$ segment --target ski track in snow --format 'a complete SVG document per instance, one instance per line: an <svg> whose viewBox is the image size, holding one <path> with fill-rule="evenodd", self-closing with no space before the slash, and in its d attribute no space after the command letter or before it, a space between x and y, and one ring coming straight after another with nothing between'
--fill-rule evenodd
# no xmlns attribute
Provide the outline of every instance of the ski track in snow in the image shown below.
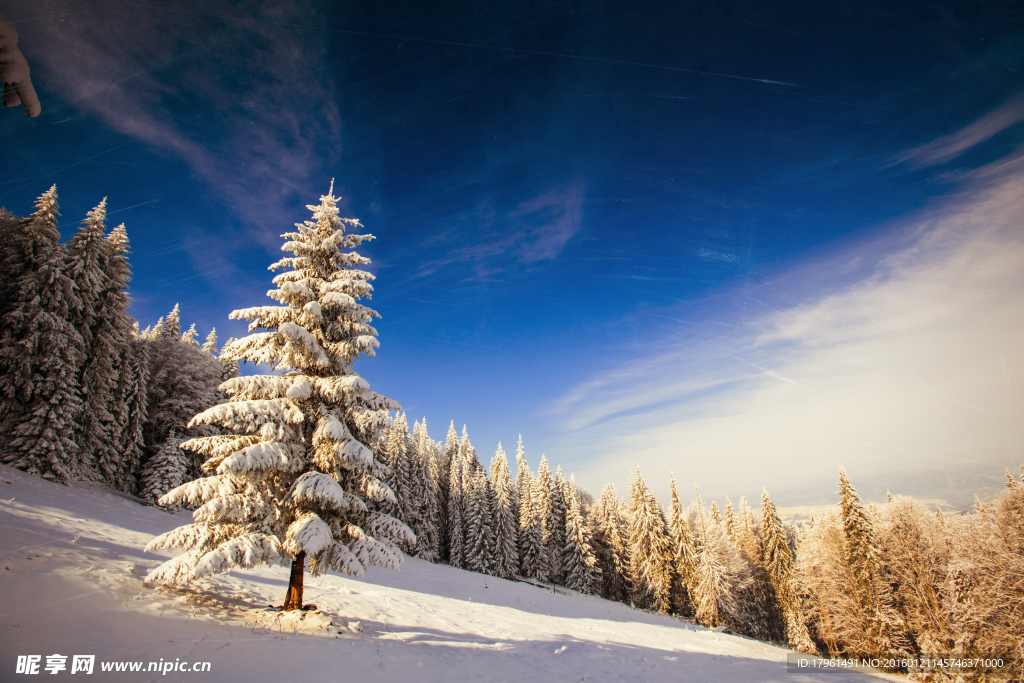
<svg viewBox="0 0 1024 683"><path fill-rule="evenodd" d="M651 614L591 596L555 594L533 586L407 558L398 573L373 567L362 580L333 575L306 579L304 600L317 605L321 614L291 615L279 620L265 608L282 602L288 577L286 566L234 571L178 589L143 587L142 577L174 552L144 553L143 548L153 536L191 521L190 512L169 514L112 491L77 483L65 488L0 465L0 497L0 680L14 680L17 655L57 655L96 654L94 680L151 681L404 681L452 683L458 681L634 681L836 683L878 680L865 674L849 672L811 674L786 673L786 649L708 630L667 616ZM100 661L159 661L211 661L211 673L151 673L101 673Z"/></svg>

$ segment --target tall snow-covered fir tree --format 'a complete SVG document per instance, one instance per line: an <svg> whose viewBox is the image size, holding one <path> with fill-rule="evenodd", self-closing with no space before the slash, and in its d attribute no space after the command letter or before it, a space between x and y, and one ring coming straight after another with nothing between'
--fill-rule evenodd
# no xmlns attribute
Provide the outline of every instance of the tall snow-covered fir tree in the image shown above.
<svg viewBox="0 0 1024 683"><path fill-rule="evenodd" d="M491 490L484 470L470 468L473 472L469 477L469 486L466 495L465 524L466 529L465 565L467 569L481 573L492 573L492 556L494 544L492 511L493 505Z"/></svg>
<svg viewBox="0 0 1024 683"><path fill-rule="evenodd" d="M671 611L672 565L672 549L661 508L653 494L647 486L638 467L630 483L629 560L629 573L633 590L632 600L636 606L665 613Z"/></svg>
<svg viewBox="0 0 1024 683"><path fill-rule="evenodd" d="M495 575L505 578L511 578L519 572L519 547L517 509L516 500L518 496L510 474L507 458L499 442L497 450L491 462L491 484L494 494L493 526L494 538L493 568Z"/></svg>
<svg viewBox="0 0 1024 683"><path fill-rule="evenodd" d="M127 311L132 301L127 290L133 274L128 261L129 243L124 223L112 229L104 242L106 286L101 295L104 318L95 346L100 346L99 341L106 340L105 346L115 355L111 365L114 373L109 410L114 419L110 427L111 444L101 452L97 460L98 469L109 485L128 493L135 493L141 458L141 437L135 432L129 432L134 426L133 408L134 388L136 381L134 328L137 324ZM145 380L140 385L145 392Z"/></svg>
<svg viewBox="0 0 1024 683"><path fill-rule="evenodd" d="M226 381L240 376L239 361L225 357L223 354L217 355L218 363L222 366L221 377L222 381ZM233 343L237 339L230 337L225 344L225 348Z"/></svg>
<svg viewBox="0 0 1024 683"><path fill-rule="evenodd" d="M675 477L670 476L670 492L671 496L669 530L673 548L673 558L678 581L675 587L675 600L677 612L691 618L694 613L692 596L694 591L697 565L697 555L692 532L684 516L684 511L679 497Z"/></svg>
<svg viewBox="0 0 1024 683"><path fill-rule="evenodd" d="M550 578L553 583L563 584L565 579L564 552L566 544L566 529L567 507L568 503L566 494L568 486L566 482L560 466L558 465L550 493L550 506L547 524L551 573Z"/></svg>
<svg viewBox="0 0 1024 683"><path fill-rule="evenodd" d="M554 485L554 480L546 456L542 454L537 474L533 479L533 504L535 511L539 518L543 547L543 551L537 562L537 578L546 581L553 581L560 567L560 554L552 542L551 524L553 516L552 507L552 500Z"/></svg>
<svg viewBox="0 0 1024 683"><path fill-rule="evenodd" d="M218 349L217 344L218 340L215 328L211 328L210 332L207 336L201 348L201 350L210 354L215 357L218 355Z"/></svg>
<svg viewBox="0 0 1024 683"><path fill-rule="evenodd" d="M628 602L629 587L628 580L628 561L625 533L620 515L618 498L613 485L607 484L603 487L601 496L591 512L593 533L592 543L601 579L599 593L606 599L624 602Z"/></svg>
<svg viewBox="0 0 1024 683"><path fill-rule="evenodd" d="M858 606L865 643L869 644L865 652L855 654L864 656L895 655L893 632L887 612L891 610L889 593L881 578L881 561L874 529L859 496L850 481L844 469L840 467L839 477L840 512L843 529L843 539L844 564L848 577L848 585Z"/></svg>
<svg viewBox="0 0 1024 683"><path fill-rule="evenodd" d="M451 469L458 450L458 436L452 420L448 429L444 446L439 457L433 467L434 476L438 484L440 519L441 553L443 561L450 561L451 538L449 528L449 515L451 480Z"/></svg>
<svg viewBox="0 0 1024 683"><path fill-rule="evenodd" d="M569 483L568 509L566 513L565 544L562 561L564 586L583 593L594 593L600 581L600 572L591 545L591 532L581 511L574 480Z"/></svg>
<svg viewBox="0 0 1024 683"><path fill-rule="evenodd" d="M119 345L116 332L106 318L110 311L105 310L104 293L109 289L105 249L106 231L106 198L89 211L78 232L70 238L68 252L69 274L75 283L80 303L73 318L75 326L83 338L83 360L79 373L79 384L83 402L83 408L76 439L79 445L79 478L98 483L115 479L118 455L114 449L117 442L114 433L114 417L109 410L117 387L117 376L114 365ZM100 461L104 462L105 473L99 473L98 466Z"/></svg>
<svg viewBox="0 0 1024 683"><path fill-rule="evenodd" d="M536 493L532 475L524 457L520 438L520 447L517 456L518 471L517 476L517 484L520 490L519 505L519 564L521 573L524 577L542 579L546 578L546 554L543 542L543 533L539 511L536 504Z"/></svg>
<svg viewBox="0 0 1024 683"><path fill-rule="evenodd" d="M264 306L234 311L232 317L250 320L250 330L265 329L227 345L221 356L266 365L285 374L238 377L222 386L232 399L195 416L190 424L217 424L236 433L191 439L182 446L209 456L202 468L211 475L174 489L158 501L165 506L185 501L197 506L195 522L156 537L146 549L177 547L186 551L149 573L146 583L179 583L231 568L290 560L291 576L283 610L301 609L305 560L313 577L330 570L361 577L373 565L396 569L403 558L397 544L415 542L411 531L400 520L368 508L366 501L394 502L394 494L382 480L389 472L371 448L390 424L390 410L401 410L397 403L373 391L351 366L360 355L372 356L378 344L371 322L377 313L357 301L371 296L373 276L357 267L370 261L351 249L373 237L345 232L361 226L357 220L337 217L336 198L330 190L312 210L314 220L296 224L297 231L286 233L283 249L293 253L270 267L286 271L273 279L277 288L268 294L283 306Z"/></svg>
<svg viewBox="0 0 1024 683"><path fill-rule="evenodd" d="M786 639L791 649L814 654L815 650L798 606L792 583L794 559L783 528L775 507L767 491L763 489L762 500L762 542L763 562L770 580L778 610L783 619Z"/></svg>
<svg viewBox="0 0 1024 683"><path fill-rule="evenodd" d="M410 487L411 483L410 470L410 452L412 445L408 430L407 421L402 413L398 413L391 427L387 429L381 443L382 449L381 458L390 470L384 480L397 498L394 502L386 501L379 506L381 510L397 518L411 528L413 527L412 518L418 515L418 510L411 504ZM413 549L407 546L402 549L408 553Z"/></svg>
<svg viewBox="0 0 1024 683"><path fill-rule="evenodd" d="M413 465L411 469L414 476L415 500L420 509L419 522L420 526L411 528L417 539L415 551L416 556L431 562L438 562L440 558L440 548L438 491L431 464L438 455L437 446L430 438L427 432L426 418L420 423L415 423L413 435Z"/></svg>
<svg viewBox="0 0 1024 683"><path fill-rule="evenodd" d="M150 504L155 505L159 499L172 490L182 485L185 481L188 467L188 457L180 448L182 440L173 429L170 435L156 455L149 459L142 471L139 484L139 496ZM168 506L173 509L178 506Z"/></svg>
<svg viewBox="0 0 1024 683"><path fill-rule="evenodd" d="M464 484L466 465L463 448L460 444L449 465L448 506L447 515L448 549L449 562L453 567L461 568L465 567L465 504L466 492L464 488Z"/></svg>
<svg viewBox="0 0 1024 683"><path fill-rule="evenodd" d="M121 456L121 482L120 489L133 494L136 486L136 478L145 454L144 447L145 443L144 426L147 420L147 397L149 374L148 344L143 340L136 338L126 343L122 369L123 396L127 409L128 420L122 426L119 444Z"/></svg>
<svg viewBox="0 0 1024 683"><path fill-rule="evenodd" d="M59 243L57 191L54 185L37 200L35 212L20 225L11 249L20 266L20 278L14 286L16 300L5 316L0 334L0 386L4 396L0 409L0 434L4 441L3 463L37 476L64 484L79 471L78 446L75 439L83 406L77 373L84 356L82 337L72 321L81 305L73 281L66 273L66 249Z"/></svg>

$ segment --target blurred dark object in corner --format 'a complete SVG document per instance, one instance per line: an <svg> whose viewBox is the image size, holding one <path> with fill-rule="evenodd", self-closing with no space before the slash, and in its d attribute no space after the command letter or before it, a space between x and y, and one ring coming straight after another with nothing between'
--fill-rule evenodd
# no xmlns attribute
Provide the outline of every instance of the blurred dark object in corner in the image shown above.
<svg viewBox="0 0 1024 683"><path fill-rule="evenodd" d="M5 106L10 107L22 104L28 117L36 117L42 108L30 79L28 62L17 46L18 34L12 22L0 13L0 78L3 82L3 102Z"/></svg>

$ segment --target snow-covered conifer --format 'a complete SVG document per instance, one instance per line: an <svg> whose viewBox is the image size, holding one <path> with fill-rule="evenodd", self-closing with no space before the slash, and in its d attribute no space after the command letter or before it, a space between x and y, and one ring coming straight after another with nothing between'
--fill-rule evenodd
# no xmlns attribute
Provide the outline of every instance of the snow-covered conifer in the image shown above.
<svg viewBox="0 0 1024 683"><path fill-rule="evenodd" d="M121 454L121 483L117 488L133 494L137 484L136 480L145 454L144 449L145 443L144 426L148 419L147 392L149 372L148 344L141 339L131 340L125 345L122 372L122 378L124 402L127 408L127 420L121 427L118 449Z"/></svg>
<svg viewBox="0 0 1024 683"><path fill-rule="evenodd" d="M436 445L428 436L425 417L422 424L417 423L414 433L413 444L413 480L415 484L415 503L419 508L418 527L413 527L413 531L417 538L415 552L416 557L432 562L440 561L439 510L437 484L430 464L435 460Z"/></svg>
<svg viewBox="0 0 1024 683"><path fill-rule="evenodd" d="M447 523L449 549L449 562L453 567L461 568L465 567L465 502L466 492L463 484L465 477L466 464L462 456L463 450L459 448L449 464L448 506Z"/></svg>
<svg viewBox="0 0 1024 683"><path fill-rule="evenodd" d="M217 342L218 340L215 328L211 328L210 332L207 336L204 343L201 348L204 351L214 356L217 356L218 352Z"/></svg>
<svg viewBox="0 0 1024 683"><path fill-rule="evenodd" d="M113 354L112 369L115 377L110 383L111 392L108 409L114 420L109 427L111 443L100 451L97 461L98 468L108 484L128 493L135 493L141 458L138 442L133 437L135 433L125 434L133 423L131 414L135 371L133 367L136 321L126 312L132 301L127 292L131 277L131 269L128 262L129 242L124 224L120 224L111 231L104 243L106 287L101 294L103 320L94 340L94 348L99 352Z"/></svg>
<svg viewBox="0 0 1024 683"><path fill-rule="evenodd" d="M653 494L645 484L639 466L630 483L629 562L629 573L632 583L634 604L643 608L666 613L671 609L672 566L673 554L662 510Z"/></svg>
<svg viewBox="0 0 1024 683"><path fill-rule="evenodd" d="M113 312L106 309L105 294L110 290L106 243L106 198L87 214L78 232L70 238L68 252L69 273L75 284L80 303L73 318L76 329L82 334L84 355L79 374L79 384L83 401L83 408L76 439L79 444L79 478L96 482L114 482L117 478L115 419L110 410L117 389L118 377L115 364L120 348L120 335L107 317Z"/></svg>
<svg viewBox="0 0 1024 683"><path fill-rule="evenodd" d="M157 325L159 332L158 337L176 339L182 335L180 316L180 305L176 303L174 307L163 322L158 322Z"/></svg>
<svg viewBox="0 0 1024 683"><path fill-rule="evenodd" d="M719 626L725 605L732 599L725 576L726 569L723 565L719 541L720 529L713 519L708 519L703 509L698 489L697 496L697 509L700 528L700 551L698 559L695 587L695 618L701 624L710 628Z"/></svg>
<svg viewBox="0 0 1024 683"><path fill-rule="evenodd" d="M763 562L772 586L778 611L784 621L785 635L791 649L808 653L814 653L815 649L812 643L797 604L792 584L793 556L787 541L786 534L778 517L776 509L767 491L763 489L762 498L762 540Z"/></svg>
<svg viewBox="0 0 1024 683"><path fill-rule="evenodd" d="M566 516L568 502L566 498L566 491L568 487L560 466L558 465L550 493L550 506L547 524L549 549L551 553L550 565L551 569L551 574L550 578L553 583L563 583L565 577L564 556L564 550L566 546Z"/></svg>
<svg viewBox="0 0 1024 683"><path fill-rule="evenodd" d="M239 361L226 357L222 353L216 357L221 367L221 381L227 381L240 376ZM223 347L225 348L237 340L233 337L230 337Z"/></svg>
<svg viewBox="0 0 1024 683"><path fill-rule="evenodd" d="M592 542L601 578L600 594L606 599L626 602L630 591L627 578L628 566L625 532L619 510L618 498L613 485L607 483L603 488L601 496L593 510L593 535Z"/></svg>
<svg viewBox="0 0 1024 683"><path fill-rule="evenodd" d="M183 334L182 332L181 341L194 347L199 347L198 339L198 332L194 323Z"/></svg>
<svg viewBox="0 0 1024 683"><path fill-rule="evenodd" d="M596 565L596 559L592 551L590 530L580 509L579 499L576 493L575 482L571 480L569 484L568 509L566 513L566 526L565 531L566 543L563 553L564 586L583 593L594 593L600 581L600 570Z"/></svg>
<svg viewBox="0 0 1024 683"><path fill-rule="evenodd" d="M494 546L493 563L495 575L505 578L512 578L519 570L519 547L518 522L515 503L517 492L510 475L507 458L499 442L497 450L490 466L491 475L490 479L494 495Z"/></svg>
<svg viewBox="0 0 1024 683"><path fill-rule="evenodd" d="M390 422L389 410L401 410L396 403L376 393L351 368L359 355L373 355L378 343L371 322L376 312L357 301L370 296L372 275L356 268L370 261L355 252L343 252L373 238L369 235L346 234L346 227L360 228L359 221L337 217L336 199L330 190L312 210L314 220L296 224L297 231L286 233L284 249L293 253L270 267L287 270L275 278L270 296L285 305L256 307L233 312L232 317L250 320L250 330L265 329L226 346L221 355L286 371L282 374L238 377L223 385L232 400L207 410L193 418L191 425L218 424L236 433L192 439L181 446L209 456L202 468L211 475L178 487L159 500L164 505L186 502L196 505L195 522L155 538L146 549L178 547L186 551L148 574L147 583L180 583L236 566L245 567L290 559L292 570L284 610L302 608L303 565L308 557L311 576L334 570L361 577L369 566L397 567L402 557L396 543L415 541L409 528L394 517L369 509L366 501L392 501L395 495L382 480L388 470L371 449Z"/></svg>
<svg viewBox="0 0 1024 683"><path fill-rule="evenodd" d="M458 450L458 436L452 419L449 427L444 445L440 455L433 467L434 476L438 484L440 518L441 556L442 561L450 561L450 553L451 541L449 527L449 520L451 477L451 468Z"/></svg>
<svg viewBox="0 0 1024 683"><path fill-rule="evenodd" d="M691 529L684 516L683 507L679 498L675 477L670 476L670 489L671 495L669 528L674 550L673 558L678 583L675 587L675 598L676 608L680 614L689 617L694 615L692 595L695 584L697 565L697 554Z"/></svg>
<svg viewBox="0 0 1024 683"><path fill-rule="evenodd" d="M889 596L880 576L881 565L875 532L862 503L844 469L840 467L840 509L844 541L843 546L845 567L850 577L850 586L862 617L865 645L864 652L856 653L865 656L894 655L892 629L886 614Z"/></svg>
<svg viewBox="0 0 1024 683"><path fill-rule="evenodd" d="M66 250L59 242L57 193L54 185L37 200L36 210L29 219L20 224L20 233L13 247L22 266L20 278L16 284L17 300L5 316L0 333L0 389L3 393L0 405L0 436L4 442L3 463L55 482L65 483L77 471L78 445L74 439L82 407L77 371L83 359L83 340L71 320L80 306L74 283L65 270Z"/></svg>
<svg viewBox="0 0 1024 683"><path fill-rule="evenodd" d="M180 449L181 440L173 429L168 438L157 453L147 461L140 478L139 494L141 498L151 505L156 505L158 500L170 491L183 484L186 476L188 456ZM176 509L178 505L170 505L166 509Z"/></svg>
<svg viewBox="0 0 1024 683"><path fill-rule="evenodd" d="M533 503L540 520L540 528L543 540L544 550L543 556L538 562L539 571L544 580L551 580L560 566L552 564L553 560L561 558L554 550L550 526L552 519L552 494L554 487L554 480L547 461L546 456L542 455L537 475L533 480Z"/></svg>
<svg viewBox="0 0 1024 683"><path fill-rule="evenodd" d="M542 580L547 579L547 553L544 545L540 511L536 504L537 496L531 473L523 460L520 464L517 480L525 484L519 503L519 545L520 567L523 576Z"/></svg>
<svg viewBox="0 0 1024 683"><path fill-rule="evenodd" d="M470 477L470 487L468 492L465 518L466 532L465 565L467 569L481 573L492 573L492 555L494 544L493 532L492 497L485 471L481 468L476 470Z"/></svg>

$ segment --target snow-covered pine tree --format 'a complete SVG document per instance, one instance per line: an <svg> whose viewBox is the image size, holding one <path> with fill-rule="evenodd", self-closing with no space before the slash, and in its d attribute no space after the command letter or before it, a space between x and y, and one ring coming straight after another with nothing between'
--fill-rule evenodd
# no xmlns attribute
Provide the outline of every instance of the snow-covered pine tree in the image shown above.
<svg viewBox="0 0 1024 683"><path fill-rule="evenodd" d="M553 581L560 566L560 554L556 554L552 541L551 524L553 516L552 509L552 494L554 487L554 480L545 455L542 455L537 475L533 480L533 503L540 520L540 527L544 550L538 562L538 578L547 581ZM558 564L552 563L558 560Z"/></svg>
<svg viewBox="0 0 1024 683"><path fill-rule="evenodd" d="M413 462L412 470L415 487L415 504L419 506L418 526L412 529L417 538L415 552L416 557L432 562L438 562L440 558L440 542L438 524L439 513L437 487L431 470L436 444L429 439L425 417L422 423L415 423L412 454Z"/></svg>
<svg viewBox="0 0 1024 683"><path fill-rule="evenodd" d="M732 503L728 495L725 498L725 508L723 516L724 529L729 539L734 542L736 541L736 533L737 525L735 513Z"/></svg>
<svg viewBox="0 0 1024 683"><path fill-rule="evenodd" d="M452 419L450 424L440 458L434 463L433 470L435 478L438 483L440 520L441 552L441 561L450 561L451 540L449 526L450 493L451 483L451 469L458 450L458 436Z"/></svg>
<svg viewBox="0 0 1024 683"><path fill-rule="evenodd" d="M216 329L212 327L210 332L207 336L204 343L201 348L204 351L216 357L218 355L217 338Z"/></svg>
<svg viewBox="0 0 1024 683"><path fill-rule="evenodd" d="M793 558L785 533L775 507L766 489L762 491L762 542L763 562L772 586L778 611L784 622L786 639L791 649L812 654L816 652L799 609L792 584Z"/></svg>
<svg viewBox="0 0 1024 683"><path fill-rule="evenodd" d="M691 529L684 516L683 507L680 500L674 475L669 478L671 495L669 529L674 549L674 557L675 573L679 580L674 585L674 595L675 608L681 615L693 618L694 608L692 596L695 583L697 567L697 554Z"/></svg>
<svg viewBox="0 0 1024 683"><path fill-rule="evenodd" d="M507 458L499 442L496 453L490 464L491 482L494 493L494 547L493 562L495 575L505 578L513 578L519 570L519 549L518 522L515 503L517 496L516 488L511 478Z"/></svg>
<svg viewBox="0 0 1024 683"><path fill-rule="evenodd" d="M114 364L120 350L120 331L115 329L108 317L115 312L107 310L105 294L110 290L106 243L106 198L89 211L79 230L69 241L68 255L69 273L75 284L81 304L76 310L73 320L83 339L84 357L79 372L79 384L83 401L83 408L76 439L79 445L79 470L76 477L97 483L105 482L113 485L118 478L119 455L116 451L115 419L110 410L117 389L118 375Z"/></svg>
<svg viewBox="0 0 1024 683"><path fill-rule="evenodd" d="M521 498L529 493L529 481L531 477L530 471L525 459L525 453L521 434L519 434L516 455L517 473L515 480L515 486L516 492L515 499L515 520L520 520L520 512L519 507Z"/></svg>
<svg viewBox="0 0 1024 683"><path fill-rule="evenodd" d="M632 602L640 607L668 614L671 608L672 569L673 551L668 535L663 513L656 499L647 486L638 467L630 483L631 514L629 528L629 573L633 586Z"/></svg>
<svg viewBox="0 0 1024 683"><path fill-rule="evenodd" d="M225 357L222 353L216 357L221 367L221 381L227 381L240 376L239 361ZM233 337L230 337L225 344L224 349L237 340Z"/></svg>
<svg viewBox="0 0 1024 683"><path fill-rule="evenodd" d="M549 534L549 548L551 552L551 582L563 584L565 576L564 557L564 550L566 546L566 518L568 502L566 498L566 491L568 487L560 466L557 466L550 497L551 502L547 527Z"/></svg>
<svg viewBox="0 0 1024 683"><path fill-rule="evenodd" d="M467 569L481 573L491 573L492 561L491 555L494 544L493 534L492 503L486 474L482 468L474 470L470 477L465 514L466 528L466 550L465 565Z"/></svg>
<svg viewBox="0 0 1024 683"><path fill-rule="evenodd" d="M122 372L122 382L124 386L124 401L127 408L127 421L122 427L118 447L121 454L122 474L120 489L133 494L137 487L137 479L145 452L144 426L147 421L147 391L149 372L148 343L141 339L132 339L126 344Z"/></svg>
<svg viewBox="0 0 1024 683"><path fill-rule="evenodd" d="M54 185L37 200L35 212L20 225L21 231L11 248L21 264L21 277L16 285L17 301L5 316L0 333L0 389L3 393L0 409L0 434L4 442L3 463L58 483L66 483L78 469L78 445L74 440L82 407L77 371L84 358L82 338L71 320L80 305L73 280L66 274L66 249L59 243L57 193Z"/></svg>
<svg viewBox="0 0 1024 683"><path fill-rule="evenodd" d="M186 478L188 457L180 448L182 440L173 429L169 436L156 455L149 459L142 471L140 479L139 496L150 505L156 505L158 500L169 492L183 484ZM163 506L167 509L177 509L179 505Z"/></svg>
<svg viewBox="0 0 1024 683"><path fill-rule="evenodd" d="M629 591L627 576L628 564L624 529L620 515L618 498L613 485L607 484L603 487L601 496L593 510L593 537L592 542L601 578L599 593L606 599L627 602Z"/></svg>
<svg viewBox="0 0 1024 683"><path fill-rule="evenodd" d="M179 338L182 334L180 316L180 308L177 302L174 307L162 324L158 321L157 326L159 330L158 337L175 339Z"/></svg>
<svg viewBox="0 0 1024 683"><path fill-rule="evenodd" d="M840 512L843 529L844 564L849 578L849 587L859 608L859 615L863 621L864 649L855 655L875 657L895 654L891 624L885 613L888 609L889 595L880 578L881 563L873 526L856 491L852 485L844 469L840 468L839 478Z"/></svg>
<svg viewBox="0 0 1024 683"><path fill-rule="evenodd" d="M732 572L741 576L727 576L732 583L737 608L731 624L737 632L768 642L786 642L784 619L778 608L774 590L765 564L761 533L744 498L741 497L740 515L730 514L731 502L727 497L727 513L723 523L725 531L723 540L733 558Z"/></svg>
<svg viewBox="0 0 1024 683"><path fill-rule="evenodd" d="M131 278L131 269L128 262L129 244L125 224L120 224L111 231L104 243L106 280L107 287L102 293L103 321L94 343L94 347L102 347L105 339L114 356L112 366L115 376L109 410L114 419L110 426L111 444L102 451L97 464L107 483L127 493L136 492L141 456L138 442L134 440L134 433L125 434L133 423L131 414L135 371L133 365L135 331L137 324L127 311L131 301L127 291Z"/></svg>
<svg viewBox="0 0 1024 683"><path fill-rule="evenodd" d="M183 334L182 332L181 341L194 347L199 347L198 339L198 332L194 323Z"/></svg>
<svg viewBox="0 0 1024 683"><path fill-rule="evenodd" d="M520 492L519 503L519 543L520 571L523 576L530 578L541 578L544 574L544 557L543 534L540 522L540 516L535 503L535 487L532 476L522 451L520 438L520 447L517 457L517 483Z"/></svg>
<svg viewBox="0 0 1024 683"><path fill-rule="evenodd" d="M566 513L566 526L565 531L566 543L563 554L564 585L570 589L589 594L594 593L600 582L600 572L591 545L591 532L581 511L574 480L569 483L568 509Z"/></svg>
<svg viewBox="0 0 1024 683"><path fill-rule="evenodd" d="M449 562L453 567L464 568L466 559L465 504L467 493L464 489L466 463L463 457L463 450L460 446L453 456L449 466L449 475L447 522L449 549Z"/></svg>
<svg viewBox="0 0 1024 683"><path fill-rule="evenodd" d="M381 511L397 518L413 529L411 517L416 514L410 503L409 449L411 445L407 428L407 422L402 413L398 413L391 427L385 431L385 435L380 444L381 448L380 458L387 466L389 471L384 480L395 495L396 501L382 501L378 507ZM410 553L412 549L404 545L403 551Z"/></svg>
<svg viewBox="0 0 1024 683"><path fill-rule="evenodd" d="M284 305L235 310L231 317L250 320L250 330L265 329L230 344L221 355L286 371L283 375L262 375L234 378L223 385L232 400L195 416L190 425L217 424L239 433L193 439L182 446L209 456L203 467L210 476L182 485L159 500L165 506L185 501L198 506L192 523L155 538L146 549L178 547L186 551L148 574L147 583L180 583L235 566L244 567L290 559L291 575L283 609L301 609L304 563L308 557L311 576L334 570L361 577L371 565L397 568L402 556L396 544L415 541L409 528L389 515L369 510L365 502L393 500L395 494L381 481L388 469L370 450L390 422L389 410L401 410L397 403L372 391L351 366L360 355L372 356L378 344L371 319L378 314L357 301L370 296L372 275L356 268L370 261L356 252L343 252L371 239L372 235L346 234L346 227L360 228L358 220L339 218L332 191L311 209L314 220L296 224L297 231L286 233L284 249L293 253L270 267L287 270L273 279L278 288L269 294Z"/></svg>
<svg viewBox="0 0 1024 683"><path fill-rule="evenodd" d="M697 489L696 501L699 523L700 544L695 585L695 617L698 623L710 628L720 626L724 603L731 602L732 597L728 590L718 536L720 532L713 519L707 519Z"/></svg>

